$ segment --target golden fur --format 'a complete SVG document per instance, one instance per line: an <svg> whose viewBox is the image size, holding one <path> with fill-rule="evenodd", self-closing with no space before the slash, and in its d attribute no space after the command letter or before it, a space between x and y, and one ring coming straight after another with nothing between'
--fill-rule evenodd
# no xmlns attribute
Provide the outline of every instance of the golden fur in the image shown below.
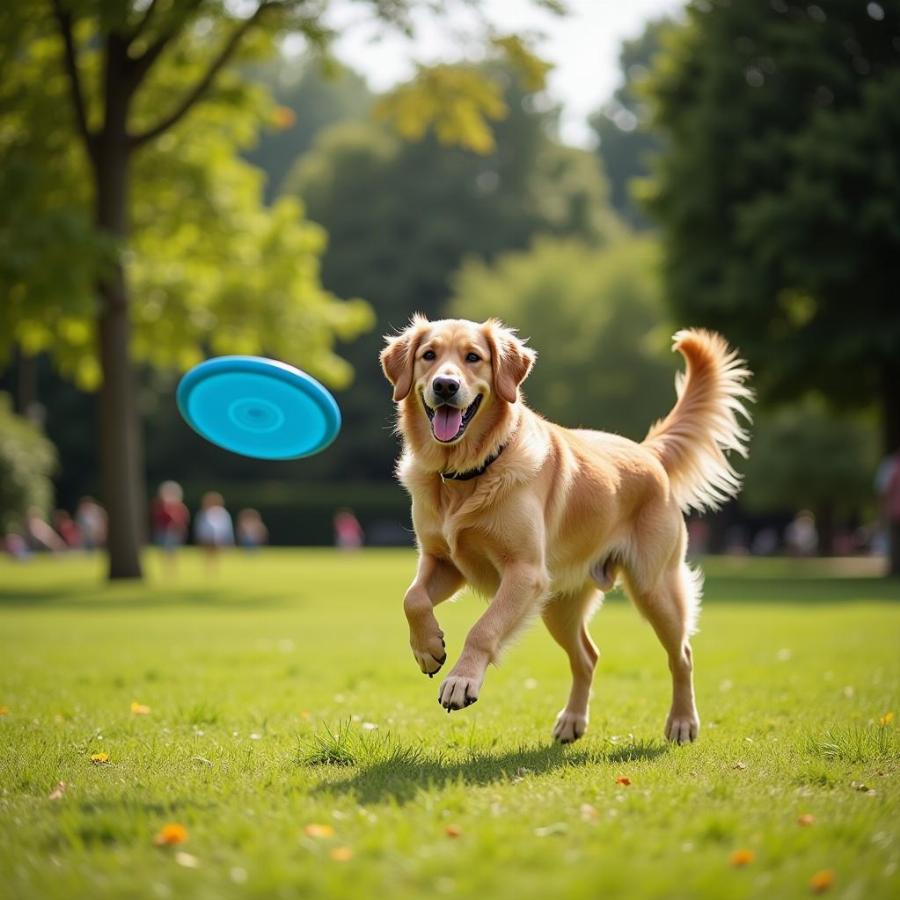
<svg viewBox="0 0 900 900"><path fill-rule="evenodd" d="M467 636L460 658L440 686L439 701L450 711L477 701L487 667L519 629L539 614L569 658L573 679L569 700L557 719L553 735L563 743L579 738L587 727L590 686L598 653L586 627L604 592L620 581L667 651L673 682L673 702L665 727L666 737L677 742L694 740L700 727L693 694L690 636L695 630L700 598L701 576L687 566L684 511L714 507L737 492L741 482L724 455L729 451L745 453L746 434L737 421L751 395L744 383L750 373L719 335L698 329L676 333L674 347L686 358L686 373L677 380L678 399L669 416L654 425L642 444L605 432L566 429L547 421L527 407L518 392L537 355L498 321L429 320L416 315L406 330L388 339L380 361L394 392L403 447L397 473L412 497L412 514L419 550L418 572L404 600L413 652L421 671L433 677L446 660L443 637L433 609L466 584L493 599ZM441 442L429 419L442 404L433 379L440 376L460 384L452 405L474 412L458 439ZM442 475L479 469L502 449L482 474L468 480L449 480Z"/></svg>

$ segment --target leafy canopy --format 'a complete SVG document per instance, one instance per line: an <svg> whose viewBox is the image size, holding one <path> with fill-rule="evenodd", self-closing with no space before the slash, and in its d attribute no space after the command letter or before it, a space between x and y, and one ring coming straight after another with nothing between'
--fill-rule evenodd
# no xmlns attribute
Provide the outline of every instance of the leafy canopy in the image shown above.
<svg viewBox="0 0 900 900"><path fill-rule="evenodd" d="M214 67L217 55L236 41L229 61L249 65L273 55L279 35L297 31L322 52L332 38L325 17L329 4L263 0L251 9L219 0L152 1L138 5L77 0L54 4L70 21L84 99L84 128L95 133L101 125L103 96L101 69L107 42L127 35L132 65L153 64L134 94L127 129L137 148L129 190L131 232L126 247L99 236L93 225L90 161L81 145L52 4L6 4L0 12L0 205L5 211L0 228L0 363L17 343L29 353L50 352L62 372L86 389L98 385L101 375L95 351L96 282L118 257L131 287L134 331L132 357L155 366L186 368L208 353L269 353L302 365L334 386L348 383L352 369L334 351L335 339L351 339L374 324L370 308L360 301L341 302L321 285L319 267L326 240L321 228L304 219L302 204L288 197L266 208L258 172L239 157L266 123L287 127L283 111L236 66ZM484 151L490 147L489 120L504 113L493 82L464 68L443 66L423 71L417 100L425 107L403 113L401 130L434 127L442 140ZM412 11L425 3L360 3L385 27L408 25ZM537 83L544 67L518 37L509 35L498 44ZM188 114L178 115L209 71L215 76Z"/></svg>
<svg viewBox="0 0 900 900"><path fill-rule="evenodd" d="M40 429L26 419L13 413L9 395L0 393L0 537L7 532L23 528L26 513L29 507L36 506L46 513L49 509L53 494L51 476L56 468L57 459L54 445L40 433Z"/></svg>
<svg viewBox="0 0 900 900"><path fill-rule="evenodd" d="M900 379L900 315L897 304L900 264L900 20L900 4L836 0L823 4L777 0L763 4L699 0L688 7L688 22L658 60L652 87L656 120L668 147L659 167L652 207L664 229L667 289L679 319L720 328L744 349L757 373L757 385L771 396L795 395L819 387L832 401L856 404ZM896 403L887 418L900 418Z"/></svg>

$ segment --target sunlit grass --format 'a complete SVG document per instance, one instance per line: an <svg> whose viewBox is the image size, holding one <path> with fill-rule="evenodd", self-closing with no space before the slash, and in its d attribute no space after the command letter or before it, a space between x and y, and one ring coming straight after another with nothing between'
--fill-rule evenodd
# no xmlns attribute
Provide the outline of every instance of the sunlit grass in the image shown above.
<svg viewBox="0 0 900 900"><path fill-rule="evenodd" d="M896 897L900 859L897 721L900 666L900 585L870 577L864 565L712 560L695 654L702 733L698 744L675 749L660 739L670 690L664 656L651 631L623 599L612 596L591 627L602 652L587 738L565 749L549 742L550 727L568 692L568 663L539 624L489 673L478 705L449 716L436 703L438 682L419 675L409 653L400 599L414 568L410 552L271 551L255 557L232 556L209 578L199 557L186 553L172 580L151 555L147 585L103 585L99 559L0 561L0 818L0 896L14 898L390 897L457 896L485 898L574 897L794 898L809 895L813 874L833 869L833 897ZM452 661L482 602L465 597L439 611ZM160 847L155 843L168 824L184 826L186 841Z"/></svg>

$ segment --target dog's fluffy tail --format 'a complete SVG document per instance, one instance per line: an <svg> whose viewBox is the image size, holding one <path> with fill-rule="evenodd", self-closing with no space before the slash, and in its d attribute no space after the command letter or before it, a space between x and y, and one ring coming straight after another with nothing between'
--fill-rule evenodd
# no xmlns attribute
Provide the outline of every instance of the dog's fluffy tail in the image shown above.
<svg viewBox="0 0 900 900"><path fill-rule="evenodd" d="M683 511L714 509L740 491L741 479L725 455L729 450L746 457L747 432L740 426L739 417L751 420L745 404L753 399L752 391L744 384L751 374L744 362L719 334L701 329L688 329L675 333L672 346L686 358L686 371L676 376L677 402L670 413L652 426L644 443L661 461L669 476L674 497Z"/></svg>

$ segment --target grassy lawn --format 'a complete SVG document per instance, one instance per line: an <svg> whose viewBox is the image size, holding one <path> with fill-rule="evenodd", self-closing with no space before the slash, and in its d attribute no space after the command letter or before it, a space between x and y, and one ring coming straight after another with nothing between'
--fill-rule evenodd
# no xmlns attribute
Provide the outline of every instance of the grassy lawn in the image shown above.
<svg viewBox="0 0 900 900"><path fill-rule="evenodd" d="M487 677L478 705L449 716L436 703L438 683L419 674L409 651L400 600L414 565L409 551L373 551L350 557L324 551L270 551L254 558L229 557L215 577L206 577L199 557L185 554L177 578L166 582L157 558L149 558L149 584L108 587L99 582L99 560L0 561L0 896L14 898L97 897L367 897L476 896L487 899L536 897L799 897L811 894L810 878L825 869L834 874L827 896L865 899L900 896L900 797L897 725L884 715L900 708L900 585L817 563L709 562L705 609L695 647L702 734L697 744L676 749L659 740L670 694L665 658L650 630L620 596L611 596L592 626L601 653L587 738L567 748L551 746L548 733L569 689L566 658L538 624ZM439 610L452 663L480 603L468 596ZM167 823L185 826L187 841L159 848L153 840ZM747 851L743 867L732 864L735 851Z"/></svg>

